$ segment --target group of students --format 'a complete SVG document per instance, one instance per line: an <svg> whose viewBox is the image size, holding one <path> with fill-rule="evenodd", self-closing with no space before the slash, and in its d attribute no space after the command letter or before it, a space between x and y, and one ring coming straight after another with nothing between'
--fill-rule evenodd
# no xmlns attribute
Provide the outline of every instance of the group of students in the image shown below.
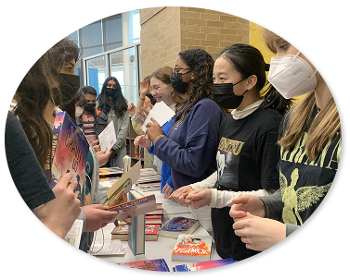
<svg viewBox="0 0 350 280"><path fill-rule="evenodd" d="M107 78L96 103L96 91L90 87L82 87L88 102L78 104L74 67L79 55L70 56L64 52L80 54L77 48L69 39L62 40L39 59L22 81L15 95L17 104L9 115L6 130L6 150L10 171L17 187L28 205L43 222L62 238L76 217L86 220L84 232L92 232L107 224L116 215L106 211L102 203L105 198L105 193L98 183L98 168L112 158L114 162L125 154L125 138L131 114L135 131L140 131L135 143L145 148L162 162L161 181L161 191L166 198L175 200L182 205L190 206L191 211L208 231L213 231L217 252L220 257L242 260L268 248L285 238L306 221L326 195L337 171L341 149L340 122L338 112L329 89L321 76L305 56L282 38L268 30L264 30L264 39L268 47L277 56L271 59L267 84L266 77L266 64L259 50L247 44L234 44L221 51L215 60L203 49L192 49L180 52L176 59L174 68L166 66L155 71L140 83L140 95L136 106L132 104L128 106L116 78ZM50 168L52 137L51 127L57 106L67 111L74 106L77 123L85 132L91 144L88 176L90 184L85 191L84 201L78 201L74 192L75 182L70 182L71 174L64 175L53 190L49 189L46 176L36 177L32 184L34 171L19 175L18 166L25 157L34 162L31 166L37 175ZM158 102L162 101L174 111L174 117L162 127L152 118L144 134L139 129L153 105L145 104L147 94ZM114 121L116 131L124 131L110 152L100 151L96 136L110 121ZM27 142L24 155L16 142L12 141L13 133L24 135L18 141ZM87 250L91 241L91 234L87 234L83 248ZM301 100L292 105L291 99L305 94ZM66 208L62 212L51 206L57 204ZM52 227L53 217L61 221ZM26 116L30 112L41 112L34 115ZM19 120L21 125L13 126Z"/></svg>
<svg viewBox="0 0 350 280"><path fill-rule="evenodd" d="M215 61L202 49L191 49L180 53L171 72L165 67L157 70L149 76L150 90L158 102L162 100L175 111L175 117L161 128L155 119L148 125L146 133L135 140L136 144L142 146L162 160L164 166L169 166L171 173L171 185L167 180L168 172L162 175L162 192L167 199L174 199L182 205L187 205L205 228L213 231L216 248L220 257L242 260L270 247L287 237L308 219L326 195L337 171L341 149L340 120L333 98L328 87L322 77L304 55L282 38L268 30L264 30L264 39L270 50L276 54L268 68L259 50L247 44L234 44L221 51ZM141 107L138 120L142 123L150 110ZM291 99L305 95L301 100L293 104ZM270 83L266 83L266 70L270 71L267 78ZM211 225L206 224L208 216L211 220ZM160 71L164 77L157 76ZM144 97L140 95L141 102Z"/></svg>

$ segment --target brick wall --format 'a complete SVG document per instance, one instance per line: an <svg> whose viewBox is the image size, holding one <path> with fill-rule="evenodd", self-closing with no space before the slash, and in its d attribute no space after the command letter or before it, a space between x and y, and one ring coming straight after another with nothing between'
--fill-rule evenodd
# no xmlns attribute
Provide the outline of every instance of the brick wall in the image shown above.
<svg viewBox="0 0 350 280"><path fill-rule="evenodd" d="M217 54L225 47L235 43L249 43L249 21L227 14L205 9L181 7L155 7L157 8L140 9L141 38L141 56L142 76L144 77L150 74L155 70L166 65L173 67L175 59L180 51L195 48L201 48L205 50L215 59Z"/></svg>

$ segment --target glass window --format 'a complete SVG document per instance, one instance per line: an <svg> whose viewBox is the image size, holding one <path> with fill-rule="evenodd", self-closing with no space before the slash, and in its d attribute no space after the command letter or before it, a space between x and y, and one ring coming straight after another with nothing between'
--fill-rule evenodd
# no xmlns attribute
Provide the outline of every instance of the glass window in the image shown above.
<svg viewBox="0 0 350 280"><path fill-rule="evenodd" d="M141 30L140 23L140 17L139 10L135 10L134 12L133 10L133 39L134 43L136 43L140 42L140 28Z"/></svg>
<svg viewBox="0 0 350 280"><path fill-rule="evenodd" d="M101 92L103 84L106 79L108 74L106 66L105 56L103 55L90 59L86 60L86 65L88 80L88 85L92 86L97 92L98 94Z"/></svg>
<svg viewBox="0 0 350 280"><path fill-rule="evenodd" d="M103 34L104 38L104 43L105 51L107 51L118 48L122 46L122 19L121 14L119 14L114 16L103 19L103 26L104 30Z"/></svg>
<svg viewBox="0 0 350 280"><path fill-rule="evenodd" d="M96 54L104 52L102 45L102 34L101 21L97 21L93 23L86 26L81 29L80 30L80 42L82 46L82 51L81 56L84 57L88 57L93 55Z"/></svg>
<svg viewBox="0 0 350 280"><path fill-rule="evenodd" d="M124 97L126 98L129 105L132 101L136 105L138 95L137 90L138 90L137 85L137 78L136 73L137 69L135 63L135 48L131 48L113 53L110 54L111 75L117 78L121 86Z"/></svg>

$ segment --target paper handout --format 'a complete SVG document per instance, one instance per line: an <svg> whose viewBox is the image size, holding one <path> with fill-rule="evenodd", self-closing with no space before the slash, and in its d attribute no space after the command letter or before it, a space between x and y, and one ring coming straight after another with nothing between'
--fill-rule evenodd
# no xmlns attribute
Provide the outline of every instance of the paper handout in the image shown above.
<svg viewBox="0 0 350 280"><path fill-rule="evenodd" d="M149 113L142 127L142 129L145 133L147 130L146 125L150 122L151 122L150 118L152 117L158 122L160 126L162 126L171 119L174 115L175 114L173 110L162 101L160 102L155 104L155 105Z"/></svg>
<svg viewBox="0 0 350 280"><path fill-rule="evenodd" d="M137 184L136 183L140 176L141 162L142 161L138 161L132 168L124 174L123 175L119 180L108 189L106 193L107 195L107 199L104 204L104 205L108 206L112 206L120 203L123 198L121 195L122 192L126 193L125 194L129 192L133 184Z"/></svg>
<svg viewBox="0 0 350 280"><path fill-rule="evenodd" d="M110 122L107 126L98 136L99 143L100 145L101 151L105 150L107 152L111 149L116 142L116 135L113 122Z"/></svg>

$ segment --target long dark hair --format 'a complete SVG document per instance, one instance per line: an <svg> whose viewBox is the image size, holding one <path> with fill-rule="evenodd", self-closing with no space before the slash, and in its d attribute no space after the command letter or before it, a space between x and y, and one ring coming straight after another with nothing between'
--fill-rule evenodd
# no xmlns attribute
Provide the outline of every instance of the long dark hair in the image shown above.
<svg viewBox="0 0 350 280"><path fill-rule="evenodd" d="M212 92L213 82L212 75L213 71L214 61L210 54L205 51L201 49L191 49L179 53L179 55L182 60L193 72L194 78L192 81L192 86L191 91L187 97L188 102L184 106L181 114L179 120L175 123L181 123L187 113L201 98L205 97L212 98Z"/></svg>
<svg viewBox="0 0 350 280"><path fill-rule="evenodd" d="M257 78L256 88L260 95L264 100L260 107L264 109L275 109L283 115L286 111L287 112L291 105L291 101L283 98L280 94L271 84L267 82L266 75L266 64L262 55L260 51L256 48L250 45L246 44L234 44L221 51L218 55L218 57L224 57L232 66L236 71L240 73L243 79L247 78L253 75L255 75ZM267 87L262 93L262 91L265 86Z"/></svg>
<svg viewBox="0 0 350 280"><path fill-rule="evenodd" d="M58 81L58 76L51 71L52 67L53 67L52 62L49 58L48 53L45 53L30 69L21 82L15 94L15 98L18 102L14 110L14 114L18 117L23 128L32 146L40 165L43 170L47 169L51 170L52 138L52 129L44 117L44 110L49 100L61 100L62 98L59 89L54 90L50 90L50 86L53 82ZM49 167L44 166L49 162Z"/></svg>
<svg viewBox="0 0 350 280"><path fill-rule="evenodd" d="M110 110L114 110L117 116L120 117L124 115L127 110L127 101L124 97L121 90L121 87L118 81L115 77L108 77L105 81L102 88L101 92L97 99L98 104L98 108L97 109L104 112L104 113L108 114ZM117 91L112 101L109 100L109 96L107 95L106 90L108 83L111 79L112 80L116 83L116 87Z"/></svg>

